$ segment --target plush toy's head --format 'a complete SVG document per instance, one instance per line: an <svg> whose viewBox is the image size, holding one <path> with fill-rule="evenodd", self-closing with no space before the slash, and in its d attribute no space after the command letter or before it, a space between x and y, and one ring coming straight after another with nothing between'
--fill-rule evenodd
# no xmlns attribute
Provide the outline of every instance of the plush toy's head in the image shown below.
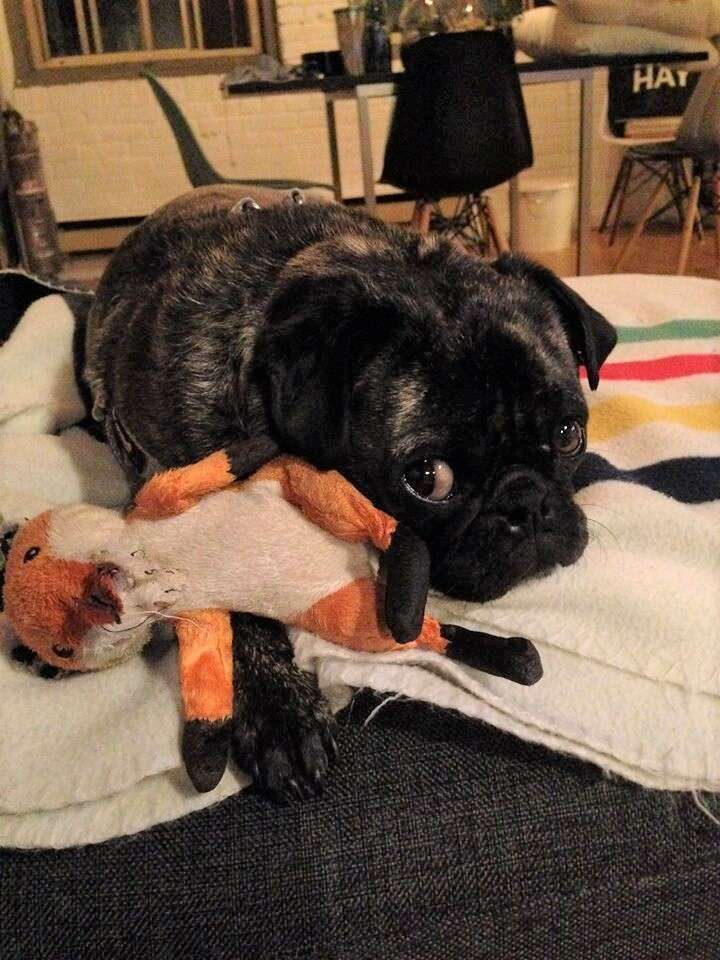
<svg viewBox="0 0 720 960"><path fill-rule="evenodd" d="M113 664L135 652L147 640L144 633L121 623L123 605L118 587L119 570L111 563L69 558L67 541L85 537L86 543L95 539L107 511L74 507L47 511L25 524L15 535L7 559L3 597L5 612L19 642L29 648L47 663L65 670L94 670Z"/></svg>

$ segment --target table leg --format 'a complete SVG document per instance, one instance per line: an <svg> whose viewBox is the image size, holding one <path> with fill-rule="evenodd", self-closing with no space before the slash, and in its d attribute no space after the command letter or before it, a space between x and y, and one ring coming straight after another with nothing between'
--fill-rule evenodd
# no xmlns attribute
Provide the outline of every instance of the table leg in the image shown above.
<svg viewBox="0 0 720 960"><path fill-rule="evenodd" d="M342 188L339 153L337 135L337 128L335 110L335 103L331 95L325 94L325 100L327 128L331 167L335 199L338 202L342 202Z"/></svg>
<svg viewBox="0 0 720 960"><path fill-rule="evenodd" d="M357 99L357 107L363 182L363 187L366 211L370 214L374 214L376 209L376 198L373 165L372 145L369 110L369 99L360 95Z"/></svg>
<svg viewBox="0 0 720 960"><path fill-rule="evenodd" d="M511 252L517 253L519 249L519 184L517 176L509 180L509 220L510 224L509 233L509 243Z"/></svg>
<svg viewBox="0 0 720 960"><path fill-rule="evenodd" d="M579 184L578 234L577 239L577 275L583 275L589 270L591 221L592 179L593 99L593 72L581 79L580 134Z"/></svg>

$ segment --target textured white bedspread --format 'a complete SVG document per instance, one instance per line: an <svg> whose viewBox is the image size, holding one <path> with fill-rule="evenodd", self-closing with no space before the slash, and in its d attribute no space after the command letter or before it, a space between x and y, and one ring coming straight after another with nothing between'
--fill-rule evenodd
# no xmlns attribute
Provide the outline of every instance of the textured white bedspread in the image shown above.
<svg viewBox="0 0 720 960"><path fill-rule="evenodd" d="M546 675L537 686L525 688L475 672L428 653L356 654L305 634L295 637L297 659L313 671L337 707L348 701L351 688L367 687L423 699L486 721L526 739L578 756L652 788L720 791L720 321L720 298L720 283L707 280L628 276L577 279L571 284L622 329L620 345L608 363L598 393L591 396L590 456L580 500L590 520L591 542L579 563L546 579L521 586L493 604L473 605L432 597L432 610L444 620L533 639L542 653ZM214 803L241 789L248 781L232 769L212 794L196 795L183 772L179 751L180 713L173 651L156 664L139 657L107 672L74 677L58 683L41 680L0 656L0 846L61 847L125 835ZM65 429L83 414L64 351L71 348L73 322L61 298L49 297L35 304L0 353L0 512L11 523L54 503L86 499L105 504L122 502L125 482L104 447L76 428ZM10 643L0 619L1 654Z"/></svg>

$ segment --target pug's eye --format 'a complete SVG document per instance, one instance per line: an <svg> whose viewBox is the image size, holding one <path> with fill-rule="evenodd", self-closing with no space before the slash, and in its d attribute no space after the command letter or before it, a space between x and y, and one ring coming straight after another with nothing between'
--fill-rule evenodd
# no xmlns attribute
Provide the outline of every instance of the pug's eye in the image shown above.
<svg viewBox="0 0 720 960"><path fill-rule="evenodd" d="M561 422L556 429L555 437L556 447L561 456L570 458L577 456L585 451L586 443L586 432L582 425L577 421L573 419L568 419Z"/></svg>
<svg viewBox="0 0 720 960"><path fill-rule="evenodd" d="M454 490L454 474L452 469L446 461L436 458L428 458L416 461L407 468L403 476L404 483L411 493L423 499L434 502L440 502L448 499Z"/></svg>
<svg viewBox="0 0 720 960"><path fill-rule="evenodd" d="M32 547L24 554L23 562L28 562L33 560L39 555L40 551L40 547Z"/></svg>

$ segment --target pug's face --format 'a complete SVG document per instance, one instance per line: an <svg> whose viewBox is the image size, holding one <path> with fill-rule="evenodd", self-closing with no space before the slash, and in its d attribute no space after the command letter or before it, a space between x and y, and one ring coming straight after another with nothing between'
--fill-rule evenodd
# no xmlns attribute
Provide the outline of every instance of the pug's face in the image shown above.
<svg viewBox="0 0 720 960"><path fill-rule="evenodd" d="M296 354L288 381L289 340L275 356L274 395L285 400L274 412L284 447L344 473L382 509L413 527L425 540L431 552L433 585L450 596L479 602L499 597L516 584L578 560L588 542L585 517L573 500L572 475L585 450L587 410L578 379L578 362L586 364L590 385L597 386L598 369L616 341L612 327L551 273L521 258L506 257L489 267L440 243L415 240L402 257L378 252L343 258L341 271L318 271L304 283L315 292L308 309L322 338L316 340L305 321L303 290L294 283L290 302L275 305L284 319L274 329L280 338L294 330Z"/></svg>
<svg viewBox="0 0 720 960"><path fill-rule="evenodd" d="M358 395L361 453L345 466L355 483L387 512L411 525L425 539L431 550L433 586L452 596L479 601L499 597L516 583L578 560L587 542L585 517L573 499L571 476L584 451L587 411L572 363L541 349L511 325L484 324L473 350L421 360L411 374L381 381L386 416L381 424L367 409L371 389Z"/></svg>

